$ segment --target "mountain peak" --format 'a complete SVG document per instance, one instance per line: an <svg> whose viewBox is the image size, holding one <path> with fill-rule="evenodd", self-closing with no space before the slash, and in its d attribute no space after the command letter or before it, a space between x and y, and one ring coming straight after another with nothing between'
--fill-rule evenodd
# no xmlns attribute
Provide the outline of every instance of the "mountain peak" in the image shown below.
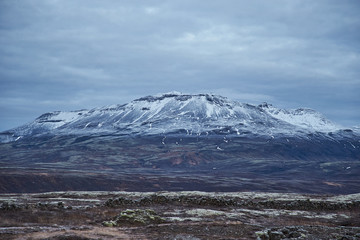
<svg viewBox="0 0 360 240"><path fill-rule="evenodd" d="M170 92L168 93L155 95L151 95L137 99L133 100L133 102L139 102L144 101L151 102L160 101L166 99L174 99L178 101L186 101L193 98L197 99L201 99L201 98L205 99L210 102L215 103L221 104L228 100L226 98L219 95L207 94L183 94L179 92Z"/></svg>

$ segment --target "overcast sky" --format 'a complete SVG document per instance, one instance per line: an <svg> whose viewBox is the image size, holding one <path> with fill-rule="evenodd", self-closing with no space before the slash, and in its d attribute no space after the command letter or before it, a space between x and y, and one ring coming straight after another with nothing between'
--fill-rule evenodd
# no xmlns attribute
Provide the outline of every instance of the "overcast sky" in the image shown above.
<svg viewBox="0 0 360 240"><path fill-rule="evenodd" d="M15 127L33 120L43 113L58 110L74 110L127 102L142 96L172 91L188 93L215 93L243 102L258 104L265 101L282 108L308 107L317 110L334 122L347 126L360 125L360 1L354 0L300 0L243 1L239 0L177 0L159 1L84 0L0 0L0 131Z"/></svg>

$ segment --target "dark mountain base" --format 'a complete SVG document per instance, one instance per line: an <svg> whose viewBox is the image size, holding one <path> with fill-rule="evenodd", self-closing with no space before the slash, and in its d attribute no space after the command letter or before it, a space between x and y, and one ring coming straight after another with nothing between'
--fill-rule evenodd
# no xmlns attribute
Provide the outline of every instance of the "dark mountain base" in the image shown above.
<svg viewBox="0 0 360 240"><path fill-rule="evenodd" d="M268 139L220 136L198 137L184 135L144 137L140 138L109 135L105 136L65 136L29 139L0 145L0 192L35 192L75 190L136 191L158 191L162 190L175 191L191 190L208 191L251 191L347 194L360 192L360 160L359 142L352 140L335 141L330 139L320 141L318 136L313 136L307 140L291 138Z"/></svg>
<svg viewBox="0 0 360 240"><path fill-rule="evenodd" d="M105 175L100 174L72 173L57 173L32 171L28 173L24 171L19 171L16 173L0 173L0 191L3 193L21 193L26 192L31 193L53 191L136 191L144 192L147 191L200 191L213 192L253 191L278 192L289 193L293 192L300 193L317 193L346 194L359 192L360 181L351 180L343 180L327 181L323 179L316 178L306 179L272 178L260 177L248 178L224 176L217 174L202 173L188 175L176 173L169 173L169 176L160 175L142 174L120 174L116 178L113 174Z"/></svg>

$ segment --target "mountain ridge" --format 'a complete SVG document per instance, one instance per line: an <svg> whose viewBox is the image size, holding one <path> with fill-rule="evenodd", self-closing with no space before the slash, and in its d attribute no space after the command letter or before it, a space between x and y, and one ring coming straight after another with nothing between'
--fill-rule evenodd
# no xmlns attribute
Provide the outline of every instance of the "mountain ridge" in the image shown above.
<svg viewBox="0 0 360 240"><path fill-rule="evenodd" d="M289 136L295 135L301 137L316 133L341 135L345 133L354 132L350 129L344 129L328 120L320 113L314 110L306 108L290 109L291 110L277 108L270 104L266 103L255 105L233 101L219 95L207 94L183 94L174 92L159 95L142 97L125 104L120 104L86 110L79 110L66 112L62 111L56 111L43 114L30 123L21 126L1 133L0 142L14 141L23 138L52 134L56 135L73 134L81 135L107 133L130 135L161 135L180 133L191 135L226 134L242 136L249 135L268 137Z"/></svg>

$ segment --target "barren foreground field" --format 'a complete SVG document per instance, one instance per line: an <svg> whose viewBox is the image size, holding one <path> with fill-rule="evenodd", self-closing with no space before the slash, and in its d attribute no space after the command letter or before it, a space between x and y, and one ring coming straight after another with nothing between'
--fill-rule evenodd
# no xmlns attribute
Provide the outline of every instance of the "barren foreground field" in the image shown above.
<svg viewBox="0 0 360 240"><path fill-rule="evenodd" d="M45 239L58 240L113 239L252 239L360 239L360 194L342 195L318 195L244 192L227 193L185 192L50 192L34 194L0 194L0 239Z"/></svg>

